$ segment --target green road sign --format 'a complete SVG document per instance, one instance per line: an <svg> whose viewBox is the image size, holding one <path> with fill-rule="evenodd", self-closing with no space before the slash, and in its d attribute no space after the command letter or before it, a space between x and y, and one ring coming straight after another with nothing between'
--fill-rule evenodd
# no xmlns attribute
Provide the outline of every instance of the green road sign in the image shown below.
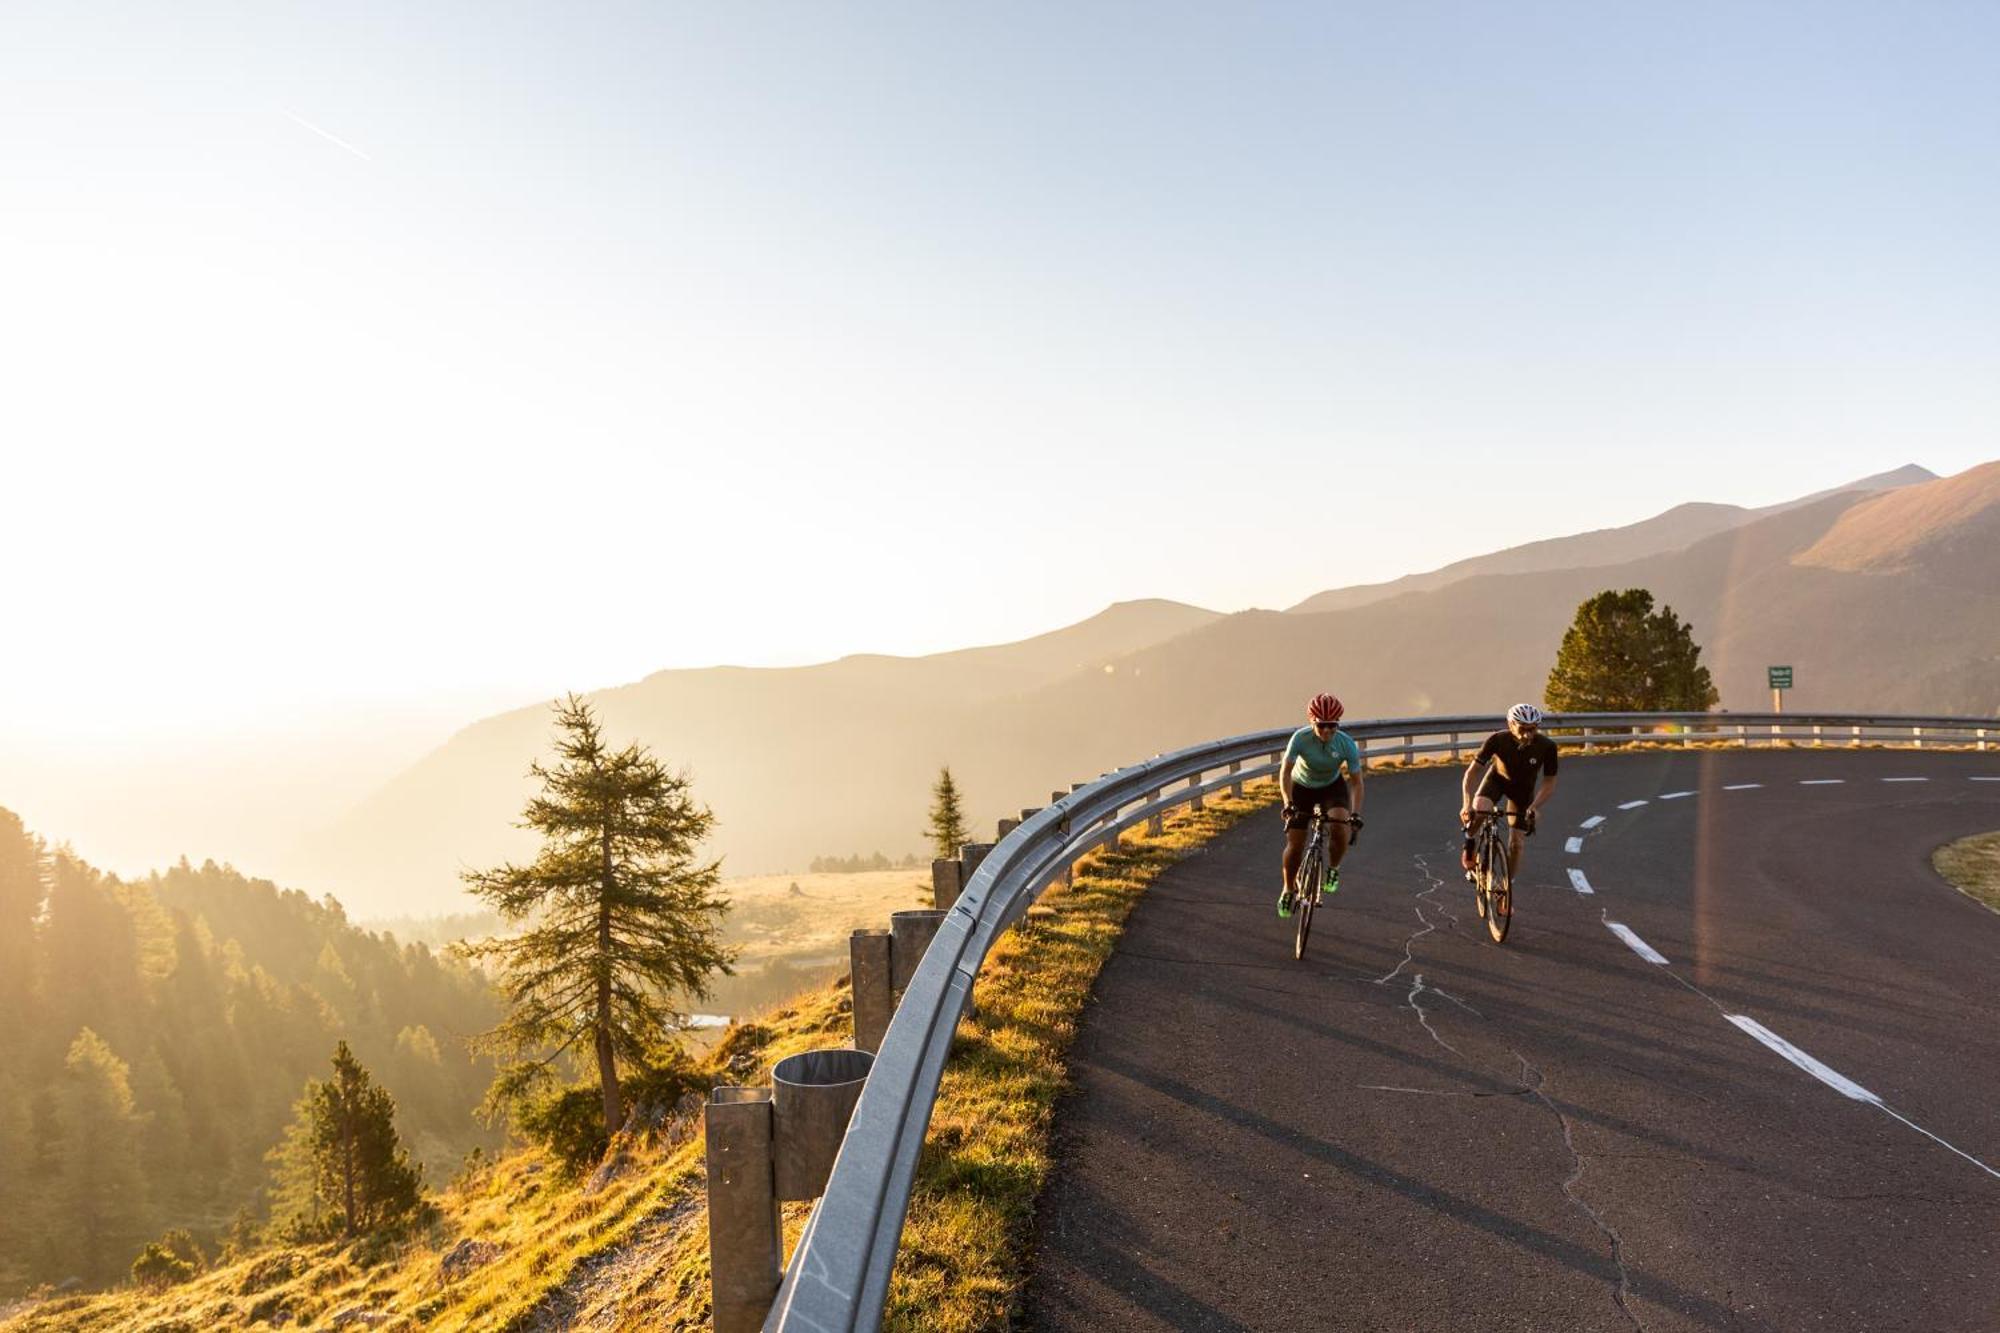
<svg viewBox="0 0 2000 1333"><path fill-rule="evenodd" d="M1793 687L1793 668L1787 664L1783 666L1771 666L1767 668L1769 687L1774 690L1788 689Z"/></svg>

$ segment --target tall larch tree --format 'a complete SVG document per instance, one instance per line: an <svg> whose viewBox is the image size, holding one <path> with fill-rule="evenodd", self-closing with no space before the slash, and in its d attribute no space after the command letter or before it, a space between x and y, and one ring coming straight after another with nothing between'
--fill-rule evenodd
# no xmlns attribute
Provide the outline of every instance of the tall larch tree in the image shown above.
<svg viewBox="0 0 2000 1333"><path fill-rule="evenodd" d="M594 1057L607 1135L615 1135L625 1118L619 1064L642 1066L686 1024L683 1000L705 998L712 976L729 971L730 953L721 942L721 922L729 904L717 894L719 864L701 859L698 848L711 831L714 816L692 798L690 786L637 743L613 751L588 703L572 694L555 706L557 764L530 766L543 789L527 806L521 826L540 834L543 846L533 862L466 874L468 888L522 932L470 945L466 954L498 960L509 1013L480 1043L512 1060L495 1091L524 1091L570 1051Z"/></svg>

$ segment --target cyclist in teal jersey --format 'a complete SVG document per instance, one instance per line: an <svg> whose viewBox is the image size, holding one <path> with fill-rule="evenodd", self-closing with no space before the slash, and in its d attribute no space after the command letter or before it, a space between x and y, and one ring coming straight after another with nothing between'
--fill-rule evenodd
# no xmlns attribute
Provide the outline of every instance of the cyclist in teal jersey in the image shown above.
<svg viewBox="0 0 2000 1333"><path fill-rule="evenodd" d="M1286 836L1283 864L1283 882L1277 908L1279 917L1291 916L1294 883L1315 812L1324 810L1329 817L1329 864L1337 888L1337 869L1362 822L1359 818L1363 792L1363 767L1358 744L1337 726L1345 706L1332 694L1318 694L1308 704L1308 725L1293 733L1279 768Z"/></svg>

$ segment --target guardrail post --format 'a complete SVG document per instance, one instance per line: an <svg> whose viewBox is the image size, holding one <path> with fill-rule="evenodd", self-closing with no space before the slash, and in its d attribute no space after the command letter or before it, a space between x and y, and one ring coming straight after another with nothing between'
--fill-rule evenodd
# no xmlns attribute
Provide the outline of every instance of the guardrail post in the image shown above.
<svg viewBox="0 0 2000 1333"><path fill-rule="evenodd" d="M1230 784L1230 791L1233 798L1241 799L1244 794L1244 784L1240 781ZM1241 772L1241 761L1232 761L1228 767L1228 772L1234 774Z"/></svg>
<svg viewBox="0 0 2000 1333"><path fill-rule="evenodd" d="M1454 731L1449 734L1451 748L1450 752L1452 763L1457 764L1461 758L1461 733Z"/></svg>
<svg viewBox="0 0 2000 1333"><path fill-rule="evenodd" d="M963 888L962 862L956 858L932 861L933 906L940 910L948 910L954 906Z"/></svg>
<svg viewBox="0 0 2000 1333"><path fill-rule="evenodd" d="M1402 757L1402 763L1406 765L1413 763L1415 759L1415 735L1404 735L1404 751Z"/></svg>
<svg viewBox="0 0 2000 1333"><path fill-rule="evenodd" d="M1204 808L1204 798L1200 791L1203 779L1203 774L1197 773L1188 780L1188 788L1193 794L1189 802L1190 809L1195 812L1201 812Z"/></svg>
<svg viewBox="0 0 2000 1333"><path fill-rule="evenodd" d="M1750 744L1748 737L1748 730L1747 725L1739 724L1737 728L1739 736L1739 745L1744 748L1748 748Z"/></svg>
<svg viewBox="0 0 2000 1333"><path fill-rule="evenodd" d="M1023 819L1003 817L998 821L996 841L1003 840L1023 823Z"/></svg>
<svg viewBox="0 0 2000 1333"><path fill-rule="evenodd" d="M716 1087L705 1110L713 1320L715 1333L754 1333L761 1328L779 1287L782 1255L782 1231L775 1175L772 1088Z"/></svg>
<svg viewBox="0 0 2000 1333"><path fill-rule="evenodd" d="M1163 832L1163 813L1157 811L1148 818L1148 834L1159 837ZM1159 800L1162 793L1158 788L1145 793L1145 800L1149 805Z"/></svg>
<svg viewBox="0 0 2000 1333"><path fill-rule="evenodd" d="M888 975L891 989L899 1002L902 991L906 988L947 915L944 911L913 909L891 913L891 941Z"/></svg>
<svg viewBox="0 0 2000 1333"><path fill-rule="evenodd" d="M1861 726L1858 724L1854 724L1851 729L1852 736L1850 748L1859 748L1861 743Z"/></svg>
<svg viewBox="0 0 2000 1333"><path fill-rule="evenodd" d="M1813 744L1814 748L1819 748L1823 746L1822 732L1822 725L1817 723L1812 726Z"/></svg>
<svg viewBox="0 0 2000 1333"><path fill-rule="evenodd" d="M879 1049L892 1017L894 1006L892 976L893 943L891 935L885 931L861 929L850 933L850 974L853 1044L859 1050L873 1052Z"/></svg>
<svg viewBox="0 0 2000 1333"><path fill-rule="evenodd" d="M1913 747L1920 750L1923 745L1922 735L1924 729L1920 726L1913 726Z"/></svg>
<svg viewBox="0 0 2000 1333"><path fill-rule="evenodd" d="M773 1185L777 1201L812 1200L822 1193L874 1058L868 1051L834 1048L806 1051L781 1059L773 1068L770 1106L773 1129Z"/></svg>
<svg viewBox="0 0 2000 1333"><path fill-rule="evenodd" d="M1976 747L1979 752L1984 752L1987 748L1985 728L1976 728Z"/></svg>

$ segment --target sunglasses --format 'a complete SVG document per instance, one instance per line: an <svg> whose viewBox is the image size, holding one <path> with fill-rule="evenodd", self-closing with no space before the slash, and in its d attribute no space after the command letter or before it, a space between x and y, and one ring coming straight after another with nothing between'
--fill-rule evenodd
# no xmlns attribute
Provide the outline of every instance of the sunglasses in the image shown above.
<svg viewBox="0 0 2000 1333"><path fill-rule="evenodd" d="M1311 724L1315 731L1322 731L1337 729L1337 723L1327 722L1315 722Z"/></svg>

